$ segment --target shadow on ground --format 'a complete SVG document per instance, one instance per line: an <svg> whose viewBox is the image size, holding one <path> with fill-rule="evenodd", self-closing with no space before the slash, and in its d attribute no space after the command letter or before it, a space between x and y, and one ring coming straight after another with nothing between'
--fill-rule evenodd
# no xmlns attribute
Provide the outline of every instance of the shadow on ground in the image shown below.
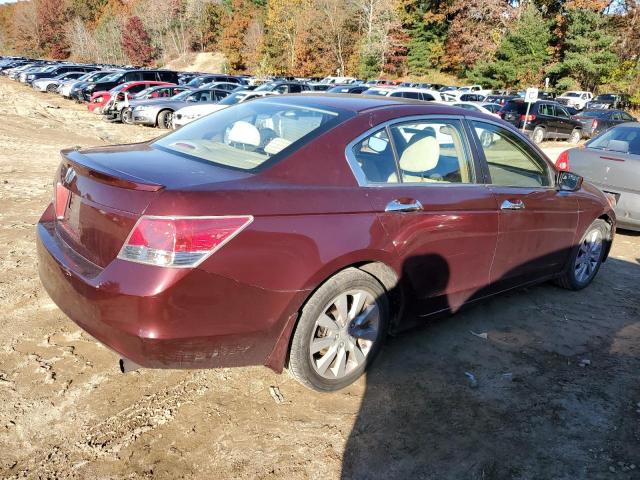
<svg viewBox="0 0 640 480"><path fill-rule="evenodd" d="M368 375L366 391L361 408L345 450L342 475L344 479L390 478L407 479L579 479L612 478L614 469L618 478L640 478L640 414L636 412L640 398L638 375L640 371L640 263L609 258L590 287L575 293L546 284L494 297L452 317L441 319L390 339ZM475 387L465 372L472 374L478 383ZM472 333L487 334L485 339Z"/></svg>

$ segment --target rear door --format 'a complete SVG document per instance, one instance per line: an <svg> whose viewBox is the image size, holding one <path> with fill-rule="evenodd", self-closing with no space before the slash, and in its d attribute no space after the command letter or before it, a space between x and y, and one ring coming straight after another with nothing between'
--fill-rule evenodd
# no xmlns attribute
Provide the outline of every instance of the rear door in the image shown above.
<svg viewBox="0 0 640 480"><path fill-rule="evenodd" d="M524 140L514 132L496 123L473 119L471 123L476 134L477 143L488 176L489 188L495 198L500 224L496 252L490 276L493 289L498 290L526 283L559 271L566 265L573 243L578 221L578 202L571 192L560 192L555 187L555 170Z"/></svg>
<svg viewBox="0 0 640 480"><path fill-rule="evenodd" d="M457 310L463 303L481 292L488 285L490 268L497 240L498 216L492 194L482 183L479 171L472 155L464 123L460 117L431 117L418 117L376 128L353 142L348 150L349 159L356 173L396 250L400 265L403 285L413 298L408 304L412 313L422 316L441 310Z"/></svg>

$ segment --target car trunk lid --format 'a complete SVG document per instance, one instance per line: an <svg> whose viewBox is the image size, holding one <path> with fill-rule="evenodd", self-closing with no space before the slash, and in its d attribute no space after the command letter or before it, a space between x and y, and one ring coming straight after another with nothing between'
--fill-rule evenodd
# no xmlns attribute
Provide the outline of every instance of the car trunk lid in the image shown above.
<svg viewBox="0 0 640 480"><path fill-rule="evenodd" d="M569 166L570 170L581 175L601 188L611 193L620 193L625 192L640 193L640 156L602 149L587 148L573 150L569 158Z"/></svg>
<svg viewBox="0 0 640 480"><path fill-rule="evenodd" d="M116 257L136 222L153 200L165 189L178 189L192 187L199 184L221 182L242 178L248 174L218 167L154 149L146 144L91 149L86 151L68 150L62 152L63 159L55 179L56 232L61 239L81 256L100 267L105 267Z"/></svg>

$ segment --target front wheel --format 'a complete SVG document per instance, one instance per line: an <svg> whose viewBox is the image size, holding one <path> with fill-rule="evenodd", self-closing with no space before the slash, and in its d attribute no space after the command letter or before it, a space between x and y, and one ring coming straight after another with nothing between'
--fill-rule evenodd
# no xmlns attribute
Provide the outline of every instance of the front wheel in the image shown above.
<svg viewBox="0 0 640 480"><path fill-rule="evenodd" d="M605 255L605 247L610 240L610 225L600 218L592 223L582 238L578 246L574 249L569 266L562 276L556 282L564 288L571 290L581 290L590 284L599 270Z"/></svg>
<svg viewBox="0 0 640 480"><path fill-rule="evenodd" d="M571 134L569 138L569 143L573 144L577 144L580 140L582 136L581 130L579 129L574 129Z"/></svg>
<svg viewBox="0 0 640 480"><path fill-rule="evenodd" d="M49 93L56 93L58 87L56 86L58 85L51 84L46 87L46 91Z"/></svg>
<svg viewBox="0 0 640 480"><path fill-rule="evenodd" d="M385 289L374 276L355 268L349 268L340 272L330 279L315 292L304 307L292 338L288 369L294 378L308 388L319 391L336 391L349 385L360 377L378 352L385 337L389 316L389 304Z"/></svg>
<svg viewBox="0 0 640 480"><path fill-rule="evenodd" d="M133 123L132 116L132 112L131 108L127 107L123 109L121 113L121 117L122 123L127 124L131 124Z"/></svg>
<svg viewBox="0 0 640 480"><path fill-rule="evenodd" d="M157 124L158 128L168 129L172 128L173 112L169 110L164 110L158 115Z"/></svg>
<svg viewBox="0 0 640 480"><path fill-rule="evenodd" d="M539 144L543 141L545 136L545 132L544 128L540 127L535 127L535 128L532 135L533 140L535 144Z"/></svg>

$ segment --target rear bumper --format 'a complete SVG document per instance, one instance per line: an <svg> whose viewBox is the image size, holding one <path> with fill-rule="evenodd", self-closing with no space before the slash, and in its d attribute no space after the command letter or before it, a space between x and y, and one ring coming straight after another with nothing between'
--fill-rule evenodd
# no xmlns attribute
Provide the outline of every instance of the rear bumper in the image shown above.
<svg viewBox="0 0 640 480"><path fill-rule="evenodd" d="M68 317L103 344L128 359L146 368L210 368L268 364L277 371L282 365L274 365L270 357L283 332L295 320L298 301L307 293L270 291L239 283L231 279L200 270L166 269L116 260L103 269L94 266L73 252L55 233L50 207L37 225L37 247L40 279L51 298Z"/></svg>
<svg viewBox="0 0 640 480"><path fill-rule="evenodd" d="M622 192L618 200L615 210L617 218L617 222L618 228L631 230L640 231L640 194L626 192Z"/></svg>

